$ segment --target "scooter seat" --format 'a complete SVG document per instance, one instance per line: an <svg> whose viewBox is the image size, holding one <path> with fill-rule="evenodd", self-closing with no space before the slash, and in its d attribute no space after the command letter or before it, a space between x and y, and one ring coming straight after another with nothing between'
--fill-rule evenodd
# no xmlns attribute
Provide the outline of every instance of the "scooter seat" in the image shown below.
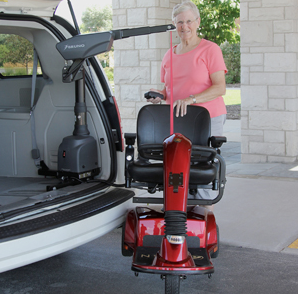
<svg viewBox="0 0 299 294"><path fill-rule="evenodd" d="M129 173L134 180L139 182L143 182L159 184L163 185L163 163L153 163L145 164L141 165L133 161L128 167ZM191 165L190 168L189 185L207 185L215 179L217 172L217 168L213 164L207 163L201 163L203 162Z"/></svg>

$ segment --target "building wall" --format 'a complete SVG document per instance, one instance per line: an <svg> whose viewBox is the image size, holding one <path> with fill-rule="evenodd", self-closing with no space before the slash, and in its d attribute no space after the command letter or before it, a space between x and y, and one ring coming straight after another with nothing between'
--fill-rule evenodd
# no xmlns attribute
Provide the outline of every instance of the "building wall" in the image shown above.
<svg viewBox="0 0 299 294"><path fill-rule="evenodd" d="M240 8L241 30L241 98L242 102L241 123L242 149L242 162L293 162L297 161L298 145L298 120L297 116L298 108L298 94L297 90L298 82L297 68L298 62L298 30L298 15L297 0L241 0Z"/></svg>
<svg viewBox="0 0 299 294"><path fill-rule="evenodd" d="M114 41L114 57L115 63L114 72L115 94L119 105L123 128L123 132L136 132L136 120L139 109L147 103L143 95L151 88L163 89L163 87L160 81L160 67L163 56L170 47L170 33L161 33L135 37ZM179 0L112 0L113 16L113 29L124 28L131 28L143 26L153 26L158 25L171 24L172 9L176 4L182 2ZM172 39L176 40L175 35Z"/></svg>
<svg viewBox="0 0 299 294"><path fill-rule="evenodd" d="M297 72L298 56L297 50L298 36L298 15L297 0L241 0L240 6L241 10L241 90L242 110L241 114L242 162L293 162L297 161L298 145L298 114L298 76ZM140 108L146 103L143 94L151 88L163 89L160 80L160 66L162 58L169 47L169 33L163 33L136 37L115 41L114 46L115 67L114 71L115 87L115 95L119 104L124 132L135 132L137 115ZM120 28L158 25L171 23L171 14L173 6L182 0L113 0L113 23L114 29ZM178 38L174 37L174 43L178 42Z"/></svg>

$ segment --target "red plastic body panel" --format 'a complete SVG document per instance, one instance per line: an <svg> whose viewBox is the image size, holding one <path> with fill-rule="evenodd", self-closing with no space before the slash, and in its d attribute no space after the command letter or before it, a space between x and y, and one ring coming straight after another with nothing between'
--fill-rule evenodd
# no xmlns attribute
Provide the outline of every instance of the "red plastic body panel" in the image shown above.
<svg viewBox="0 0 299 294"><path fill-rule="evenodd" d="M186 211L187 203L187 197L184 195L188 195L189 177L190 164L191 152L192 144L190 140L180 134L174 134L169 137L165 139L163 143L164 165L164 203L165 211L172 210L182 211ZM171 174L182 175L183 179L182 181L182 185L178 185L178 190L176 193L174 185L170 183L169 179Z"/></svg>

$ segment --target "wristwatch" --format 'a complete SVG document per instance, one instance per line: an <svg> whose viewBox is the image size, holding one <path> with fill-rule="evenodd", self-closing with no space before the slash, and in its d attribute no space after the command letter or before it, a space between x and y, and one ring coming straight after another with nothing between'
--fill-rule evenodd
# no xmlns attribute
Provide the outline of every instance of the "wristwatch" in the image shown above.
<svg viewBox="0 0 299 294"><path fill-rule="evenodd" d="M190 95L189 97L192 98L193 102L193 104L197 103L196 99L194 95Z"/></svg>

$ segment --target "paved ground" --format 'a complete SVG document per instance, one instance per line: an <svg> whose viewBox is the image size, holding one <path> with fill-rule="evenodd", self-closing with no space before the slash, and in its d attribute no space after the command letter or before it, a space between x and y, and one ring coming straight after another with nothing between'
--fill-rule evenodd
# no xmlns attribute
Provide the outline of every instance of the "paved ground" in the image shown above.
<svg viewBox="0 0 299 294"><path fill-rule="evenodd" d="M227 164L227 184L224 197L215 207L214 211L220 230L220 238L221 242L219 257L214 260L215 272L210 280L207 276L195 276L189 277L181 283L181 294L210 293L233 294L268 294L293 294L298 293L298 249L287 247L298 238L298 175L296 166L287 164L240 164L240 121L228 121L225 128L225 134L230 141L222 148ZM131 270L131 257L122 257L120 252L121 234L120 229L116 229L108 235L75 249L55 257L5 273L0 274L0 293L7 294L43 293L48 294L92 294L96 293L123 294L155 294L164 293L164 282L156 275L140 274L137 279Z"/></svg>

